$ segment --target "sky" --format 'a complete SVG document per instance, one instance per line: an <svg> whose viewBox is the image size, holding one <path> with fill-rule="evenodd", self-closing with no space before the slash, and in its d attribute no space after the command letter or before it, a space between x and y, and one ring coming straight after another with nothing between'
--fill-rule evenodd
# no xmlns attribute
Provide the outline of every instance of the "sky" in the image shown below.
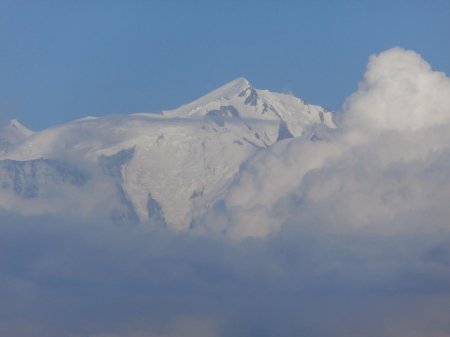
<svg viewBox="0 0 450 337"><path fill-rule="evenodd" d="M414 50L420 54L438 70L450 73L450 47L448 40L450 29L450 5L448 1L268 1L84 1L19 1L1 0L0 8L0 118L4 121L15 117L34 131L89 115L96 116L137 112L156 112L186 103L237 77L246 77L255 87L280 92L291 92L308 102L320 105L335 111L340 111L345 98L356 89L369 55L396 46Z"/></svg>
<svg viewBox="0 0 450 337"><path fill-rule="evenodd" d="M446 2L287 2L282 5L271 2L149 2L0 2L2 119L16 117L35 130L83 116L136 111L155 111L184 103L233 78L244 75L258 87L294 93L308 101L339 110L336 128L317 128L315 139L300 137L284 139L252 153L228 183L220 199L192 222L187 232L175 232L151 222L123 224L111 221L109 212L124 195L106 175L120 174L99 169L97 158L87 164L78 143L63 151L67 135L50 130L25 139L19 146L4 144L0 173L0 335L11 337L324 337L450 337L450 283L450 77L448 44L450 7ZM41 134L50 159L25 160ZM99 160L113 158L129 139L120 139ZM19 192L37 194L37 198L19 199ZM100 134L97 146L115 134ZM121 172L125 170L119 155Z"/></svg>

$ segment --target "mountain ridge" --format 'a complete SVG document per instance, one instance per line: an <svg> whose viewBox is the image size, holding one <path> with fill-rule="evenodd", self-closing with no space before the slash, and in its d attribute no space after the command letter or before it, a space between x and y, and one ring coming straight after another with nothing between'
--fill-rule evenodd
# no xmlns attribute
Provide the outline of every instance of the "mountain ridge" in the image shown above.
<svg viewBox="0 0 450 337"><path fill-rule="evenodd" d="M101 209L103 215L126 221L153 222L157 219L173 230L187 230L192 222L222 198L243 164L257 152L262 151L277 142L294 137L304 137L306 142L311 139L317 127L335 128L332 113L316 105L308 105L295 96L256 89L245 78L238 78L195 100L176 109L163 111L159 114L149 113L82 118L37 132L22 132L23 137L8 145L7 149L0 147L0 163L9 160L8 165L0 166L0 179L9 183L0 187L0 207L11 208L11 199L16 200L14 207L20 211L26 205L36 203L33 209L39 209L39 205L45 204L45 212L61 212L52 202L66 199L78 203L77 197L89 199L86 193L95 187L99 190L104 189L104 193L96 193L85 216L92 216ZM33 188L32 198L21 204L22 197L15 192ZM68 171L87 178L82 180L68 177L48 177L55 174L65 175ZM19 163L40 160L27 166ZM66 190L70 190L71 196L67 196ZM80 213L86 212L82 207Z"/></svg>

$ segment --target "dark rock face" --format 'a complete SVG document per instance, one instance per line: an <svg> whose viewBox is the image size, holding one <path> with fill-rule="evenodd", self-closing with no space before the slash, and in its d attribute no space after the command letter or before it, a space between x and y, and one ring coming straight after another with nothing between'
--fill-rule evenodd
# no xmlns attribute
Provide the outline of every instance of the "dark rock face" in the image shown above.
<svg viewBox="0 0 450 337"><path fill-rule="evenodd" d="M134 154L134 148L126 149L119 152L113 155L109 156L100 156L99 161L100 165L105 174L118 179L122 182L123 180L122 174L122 170L123 166L127 164L132 158Z"/></svg>
<svg viewBox="0 0 450 337"><path fill-rule="evenodd" d="M163 212L161 207L157 201L157 200L153 198L151 194L149 194L147 204L147 209L150 223L159 226L165 226L165 220Z"/></svg>
<svg viewBox="0 0 450 337"><path fill-rule="evenodd" d="M61 184L67 184L77 186L82 186L87 183L90 177L87 173L76 168L67 166L63 163L53 160L43 158L39 159L24 161L10 160L8 159L0 161L0 186L2 189L13 190L17 196L23 199L29 199L37 197L44 190L52 187L56 187Z"/></svg>
<svg viewBox="0 0 450 337"><path fill-rule="evenodd" d="M206 117L211 119L215 122L214 123L221 127L225 125L225 118L228 118L233 117L238 118L240 117L239 112L235 107L231 105L226 105L228 106L222 106L218 109L214 110L210 110L206 115Z"/></svg>
<svg viewBox="0 0 450 337"><path fill-rule="evenodd" d="M279 129L278 132L278 136L277 141L283 140L284 139L291 138L295 137L292 134L289 130L285 122L284 121L280 121Z"/></svg>
<svg viewBox="0 0 450 337"><path fill-rule="evenodd" d="M244 103L248 105L255 106L257 105L258 99L258 95L255 89L251 87L248 87L237 96L241 97L245 97L246 96Z"/></svg>
<svg viewBox="0 0 450 337"><path fill-rule="evenodd" d="M255 106L257 105L258 97L257 93L256 92L253 88L251 88L250 93L245 100L244 103L248 105Z"/></svg>
<svg viewBox="0 0 450 337"><path fill-rule="evenodd" d="M116 209L111 216L113 220L121 222L124 221L138 222L139 220L135 210L130 200L123 187L123 183L124 179L122 171L124 166L132 159L135 151L134 148L122 150L112 156L101 156L99 159L99 164L105 174L106 174L113 178L116 187L118 198L123 208L121 209Z"/></svg>

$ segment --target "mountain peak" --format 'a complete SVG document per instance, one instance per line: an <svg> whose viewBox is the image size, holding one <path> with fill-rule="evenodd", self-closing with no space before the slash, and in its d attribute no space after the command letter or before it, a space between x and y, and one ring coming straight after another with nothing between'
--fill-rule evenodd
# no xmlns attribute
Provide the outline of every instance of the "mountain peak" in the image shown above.
<svg viewBox="0 0 450 337"><path fill-rule="evenodd" d="M243 96L249 91L254 90L250 82L246 79L242 77L239 77L225 84L205 95L195 100L190 103L183 105L176 109L168 111L162 111L163 115L182 116L191 115L197 111L197 109L205 107L209 104L213 102L217 102L226 101L230 100L237 96ZM202 111L205 113L207 111Z"/></svg>
<svg viewBox="0 0 450 337"><path fill-rule="evenodd" d="M226 99L230 99L238 95L243 92L252 87L251 83L246 79L242 77L239 77L223 85L199 99L205 99L209 101L216 100L221 98Z"/></svg>
<svg viewBox="0 0 450 337"><path fill-rule="evenodd" d="M13 128L18 130L27 129L16 119L12 119L7 123L8 127Z"/></svg>
<svg viewBox="0 0 450 337"><path fill-rule="evenodd" d="M215 91L219 91L223 92L224 96L224 98L230 98L252 87L251 83L245 78L243 77L239 77L229 82L215 90Z"/></svg>
<svg viewBox="0 0 450 337"><path fill-rule="evenodd" d="M16 119L11 119L8 123L0 127L0 144L13 144L23 140L33 134L33 132L24 126Z"/></svg>
<svg viewBox="0 0 450 337"><path fill-rule="evenodd" d="M9 131L7 132L11 132L20 133L25 135L29 135L33 133L32 131L27 128L16 119L11 119L7 124L3 126L3 130L5 133L8 129Z"/></svg>

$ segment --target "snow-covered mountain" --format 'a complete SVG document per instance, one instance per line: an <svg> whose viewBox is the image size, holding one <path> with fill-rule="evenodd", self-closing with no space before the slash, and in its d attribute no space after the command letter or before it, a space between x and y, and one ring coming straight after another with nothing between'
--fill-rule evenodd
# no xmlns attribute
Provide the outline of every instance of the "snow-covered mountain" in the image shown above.
<svg viewBox="0 0 450 337"><path fill-rule="evenodd" d="M33 132L25 127L21 124L15 119L11 119L7 124L0 127L0 149L5 150L12 145L17 143L27 138L33 134Z"/></svg>
<svg viewBox="0 0 450 337"><path fill-rule="evenodd" d="M69 213L87 217L100 214L128 221L149 221L166 225L175 230L186 230L195 218L201 215L223 197L239 170L240 166L255 154L286 138L303 137L307 141L314 138L316 128L334 128L332 113L318 106L307 104L300 99L290 95L256 89L245 79L239 78L190 103L173 110L163 111L159 113L141 113L117 116L83 118L37 132L30 131L14 120L0 130L0 207L23 213L40 213L44 212Z"/></svg>

